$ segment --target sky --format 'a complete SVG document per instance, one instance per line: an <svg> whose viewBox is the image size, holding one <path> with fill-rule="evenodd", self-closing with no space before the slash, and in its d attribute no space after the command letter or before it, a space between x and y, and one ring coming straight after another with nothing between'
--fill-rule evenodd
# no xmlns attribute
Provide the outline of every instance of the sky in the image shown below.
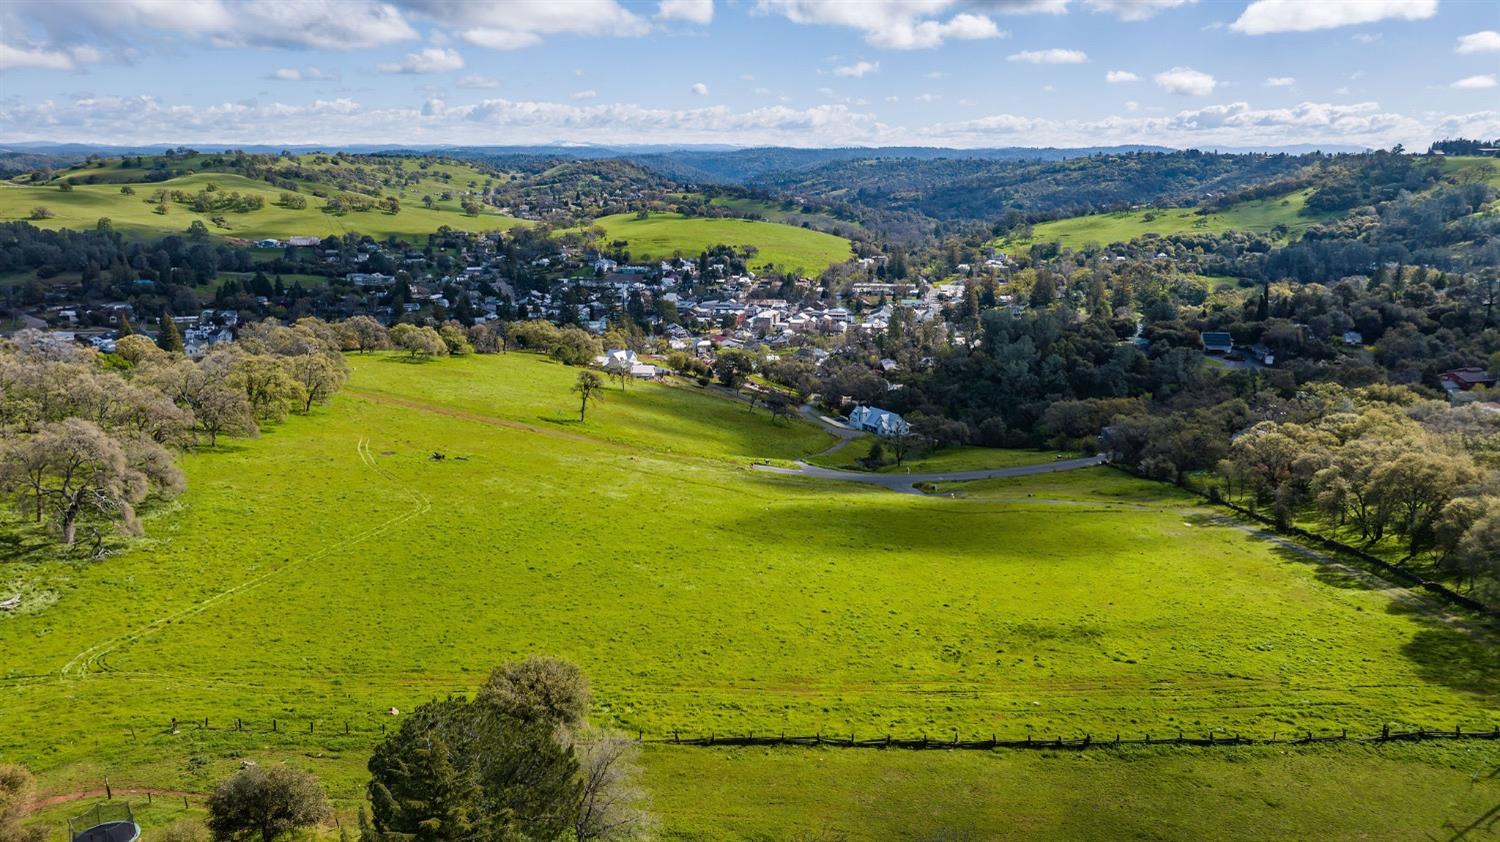
<svg viewBox="0 0 1500 842"><path fill-rule="evenodd" d="M1154 144L1177 147L1261 147L1310 144L1421 148L1442 137L1500 137L1500 3L1493 0L638 0L124 0L3 0L0 4L0 144L39 141L115 144L369 144L488 145L546 144L907 145L970 147Z"/></svg>

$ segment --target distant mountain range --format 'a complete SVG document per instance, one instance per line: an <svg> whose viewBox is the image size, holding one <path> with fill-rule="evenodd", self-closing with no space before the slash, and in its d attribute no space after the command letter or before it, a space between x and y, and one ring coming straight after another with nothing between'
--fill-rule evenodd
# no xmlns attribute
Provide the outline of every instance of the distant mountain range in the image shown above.
<svg viewBox="0 0 1500 842"><path fill-rule="evenodd" d="M821 161L867 158L1058 160L1067 158L1146 151L1176 151L1173 147L1149 145L1127 145L1088 147L1021 147L959 148L928 146L811 148L796 147L747 147L711 144L624 144L605 146L587 144L491 145L333 144L298 144L294 145L206 143L186 144L92 144L37 141L0 144L0 153L23 153L69 156L141 154L155 154L185 145L203 151L241 150L254 153L340 151L360 154L391 152L466 153L492 155L541 155L584 158L638 157L656 155L713 155L732 154L750 157L775 153ZM1362 146L1306 144L1274 147L1198 147L1205 151L1237 154L1252 153L1302 154L1315 151L1338 153L1368 151Z"/></svg>

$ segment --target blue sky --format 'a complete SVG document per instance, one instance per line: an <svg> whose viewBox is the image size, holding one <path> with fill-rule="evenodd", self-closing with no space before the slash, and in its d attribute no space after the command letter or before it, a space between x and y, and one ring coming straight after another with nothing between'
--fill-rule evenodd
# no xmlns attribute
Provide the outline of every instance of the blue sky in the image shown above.
<svg viewBox="0 0 1500 842"><path fill-rule="evenodd" d="M818 145L1070 146L1151 143L1182 147L1310 144L1423 146L1437 136L1500 136L1500 3L1483 0L701 0L513 0L503 3L432 0L9 0L0 7L0 142L348 144L692 143Z"/></svg>

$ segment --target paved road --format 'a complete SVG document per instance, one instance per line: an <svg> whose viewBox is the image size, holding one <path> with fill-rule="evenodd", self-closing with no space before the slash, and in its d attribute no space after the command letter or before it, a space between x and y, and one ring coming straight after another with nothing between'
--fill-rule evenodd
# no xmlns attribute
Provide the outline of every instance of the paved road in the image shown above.
<svg viewBox="0 0 1500 842"><path fill-rule="evenodd" d="M963 481L1034 475L1096 466L1104 463L1104 456L1094 456L1083 458L1004 468L935 473L871 473L846 471L824 468L802 463L796 469L756 464L755 469L783 475L803 476L831 480L855 482L877 485L902 493L922 493L913 486L918 483Z"/></svg>

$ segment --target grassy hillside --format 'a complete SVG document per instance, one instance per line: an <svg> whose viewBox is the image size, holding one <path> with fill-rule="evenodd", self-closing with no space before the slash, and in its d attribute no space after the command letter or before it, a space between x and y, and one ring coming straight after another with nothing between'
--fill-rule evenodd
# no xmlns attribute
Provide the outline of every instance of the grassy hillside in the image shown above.
<svg viewBox="0 0 1500 842"><path fill-rule="evenodd" d="M424 208L418 199L405 201L396 215L376 210L335 215L324 210L328 202L306 194L307 208L289 209L275 204L282 191L267 183L227 173L197 173L150 184L132 184L135 195L121 194L119 183L81 184L66 192L55 186L34 186L0 182L0 221L28 220L44 228L92 228L100 217L109 217L116 229L129 234L157 236L185 232L193 220L201 220L213 233L250 239L299 235L318 236L356 232L380 238L393 234L407 238L427 234L442 226L471 231L506 229L521 221L489 212L471 218L453 207ZM211 182L223 192L261 195L265 200L264 208L246 212L225 211L228 230L215 227L210 220L217 213L194 213L188 205L171 203L167 215L156 214L147 199L155 189L178 190L195 194ZM55 216L41 220L30 220L32 210L38 206L48 208Z"/></svg>
<svg viewBox="0 0 1500 842"><path fill-rule="evenodd" d="M672 213L655 213L642 220L634 214L618 214L599 218L596 223L605 229L607 241L625 240L634 259L662 259L678 255L695 257L706 248L719 244L736 246L753 245L759 253L749 264L756 267L775 265L788 270L801 269L808 274L817 274L832 264L842 262L852 257L849 240L821 232L778 223L732 219L688 218Z"/></svg>
<svg viewBox="0 0 1500 842"><path fill-rule="evenodd" d="M807 213L802 210L802 206L787 202L775 202L739 197L716 197L711 200L710 204L731 209L736 212L758 214L768 221L797 226L805 224L821 230L833 226L840 226L837 230L858 230L862 227L859 222L852 220L843 220L829 213Z"/></svg>
<svg viewBox="0 0 1500 842"><path fill-rule="evenodd" d="M1105 245L1116 242L1125 242L1149 233L1161 236L1194 233L1219 233L1231 230L1268 233L1278 226L1285 226L1287 238L1295 238L1313 224L1326 219L1326 215L1306 215L1302 214L1309 191L1301 191L1284 196L1238 203L1220 212L1200 215L1197 208L1167 208L1081 216L1035 224L1031 237L997 240L999 248L1021 248L1032 244L1057 241L1063 246L1076 249L1090 243Z"/></svg>
<svg viewBox="0 0 1500 842"><path fill-rule="evenodd" d="M39 595L24 612L0 615L0 756L32 765L49 793L97 786L99 781L203 791L246 759L291 762L318 772L348 817L361 797L366 755L395 708L474 689L494 663L541 651L578 661L595 684L594 721L654 736L713 732L1003 735L1375 731L1383 724L1489 727L1500 712L1500 663L1483 638L1216 521L1172 489L1100 470L1036 477L963 499L929 498L752 472L747 463L816 453L832 440L809 423L780 421L694 388L644 384L614 389L578 423L570 369L528 354L414 363L389 355L354 357L350 387L327 408L228 446L183 457L191 488L178 502L146 514L147 536L133 550L97 563L13 562L0 570L0 589ZM1002 817L1042 838L1118 838L1120 818L1147 835L1152 816L1188 836L1253 837L1268 829L1317 827L1324 835L1409 837L1447 817L1470 818L1500 798L1500 745L1363 749L1046 755L648 749L648 779L667 838L786 838L825 824L861 838L902 838L948 826L994 836ZM211 724L168 732L170 719ZM1251 821L1270 810L1281 824Z"/></svg>
<svg viewBox="0 0 1500 842"><path fill-rule="evenodd" d="M1482 181L1500 190L1500 158L1469 157L1463 156L1453 156L1443 158L1440 165L1444 175L1460 182L1471 181Z"/></svg>

